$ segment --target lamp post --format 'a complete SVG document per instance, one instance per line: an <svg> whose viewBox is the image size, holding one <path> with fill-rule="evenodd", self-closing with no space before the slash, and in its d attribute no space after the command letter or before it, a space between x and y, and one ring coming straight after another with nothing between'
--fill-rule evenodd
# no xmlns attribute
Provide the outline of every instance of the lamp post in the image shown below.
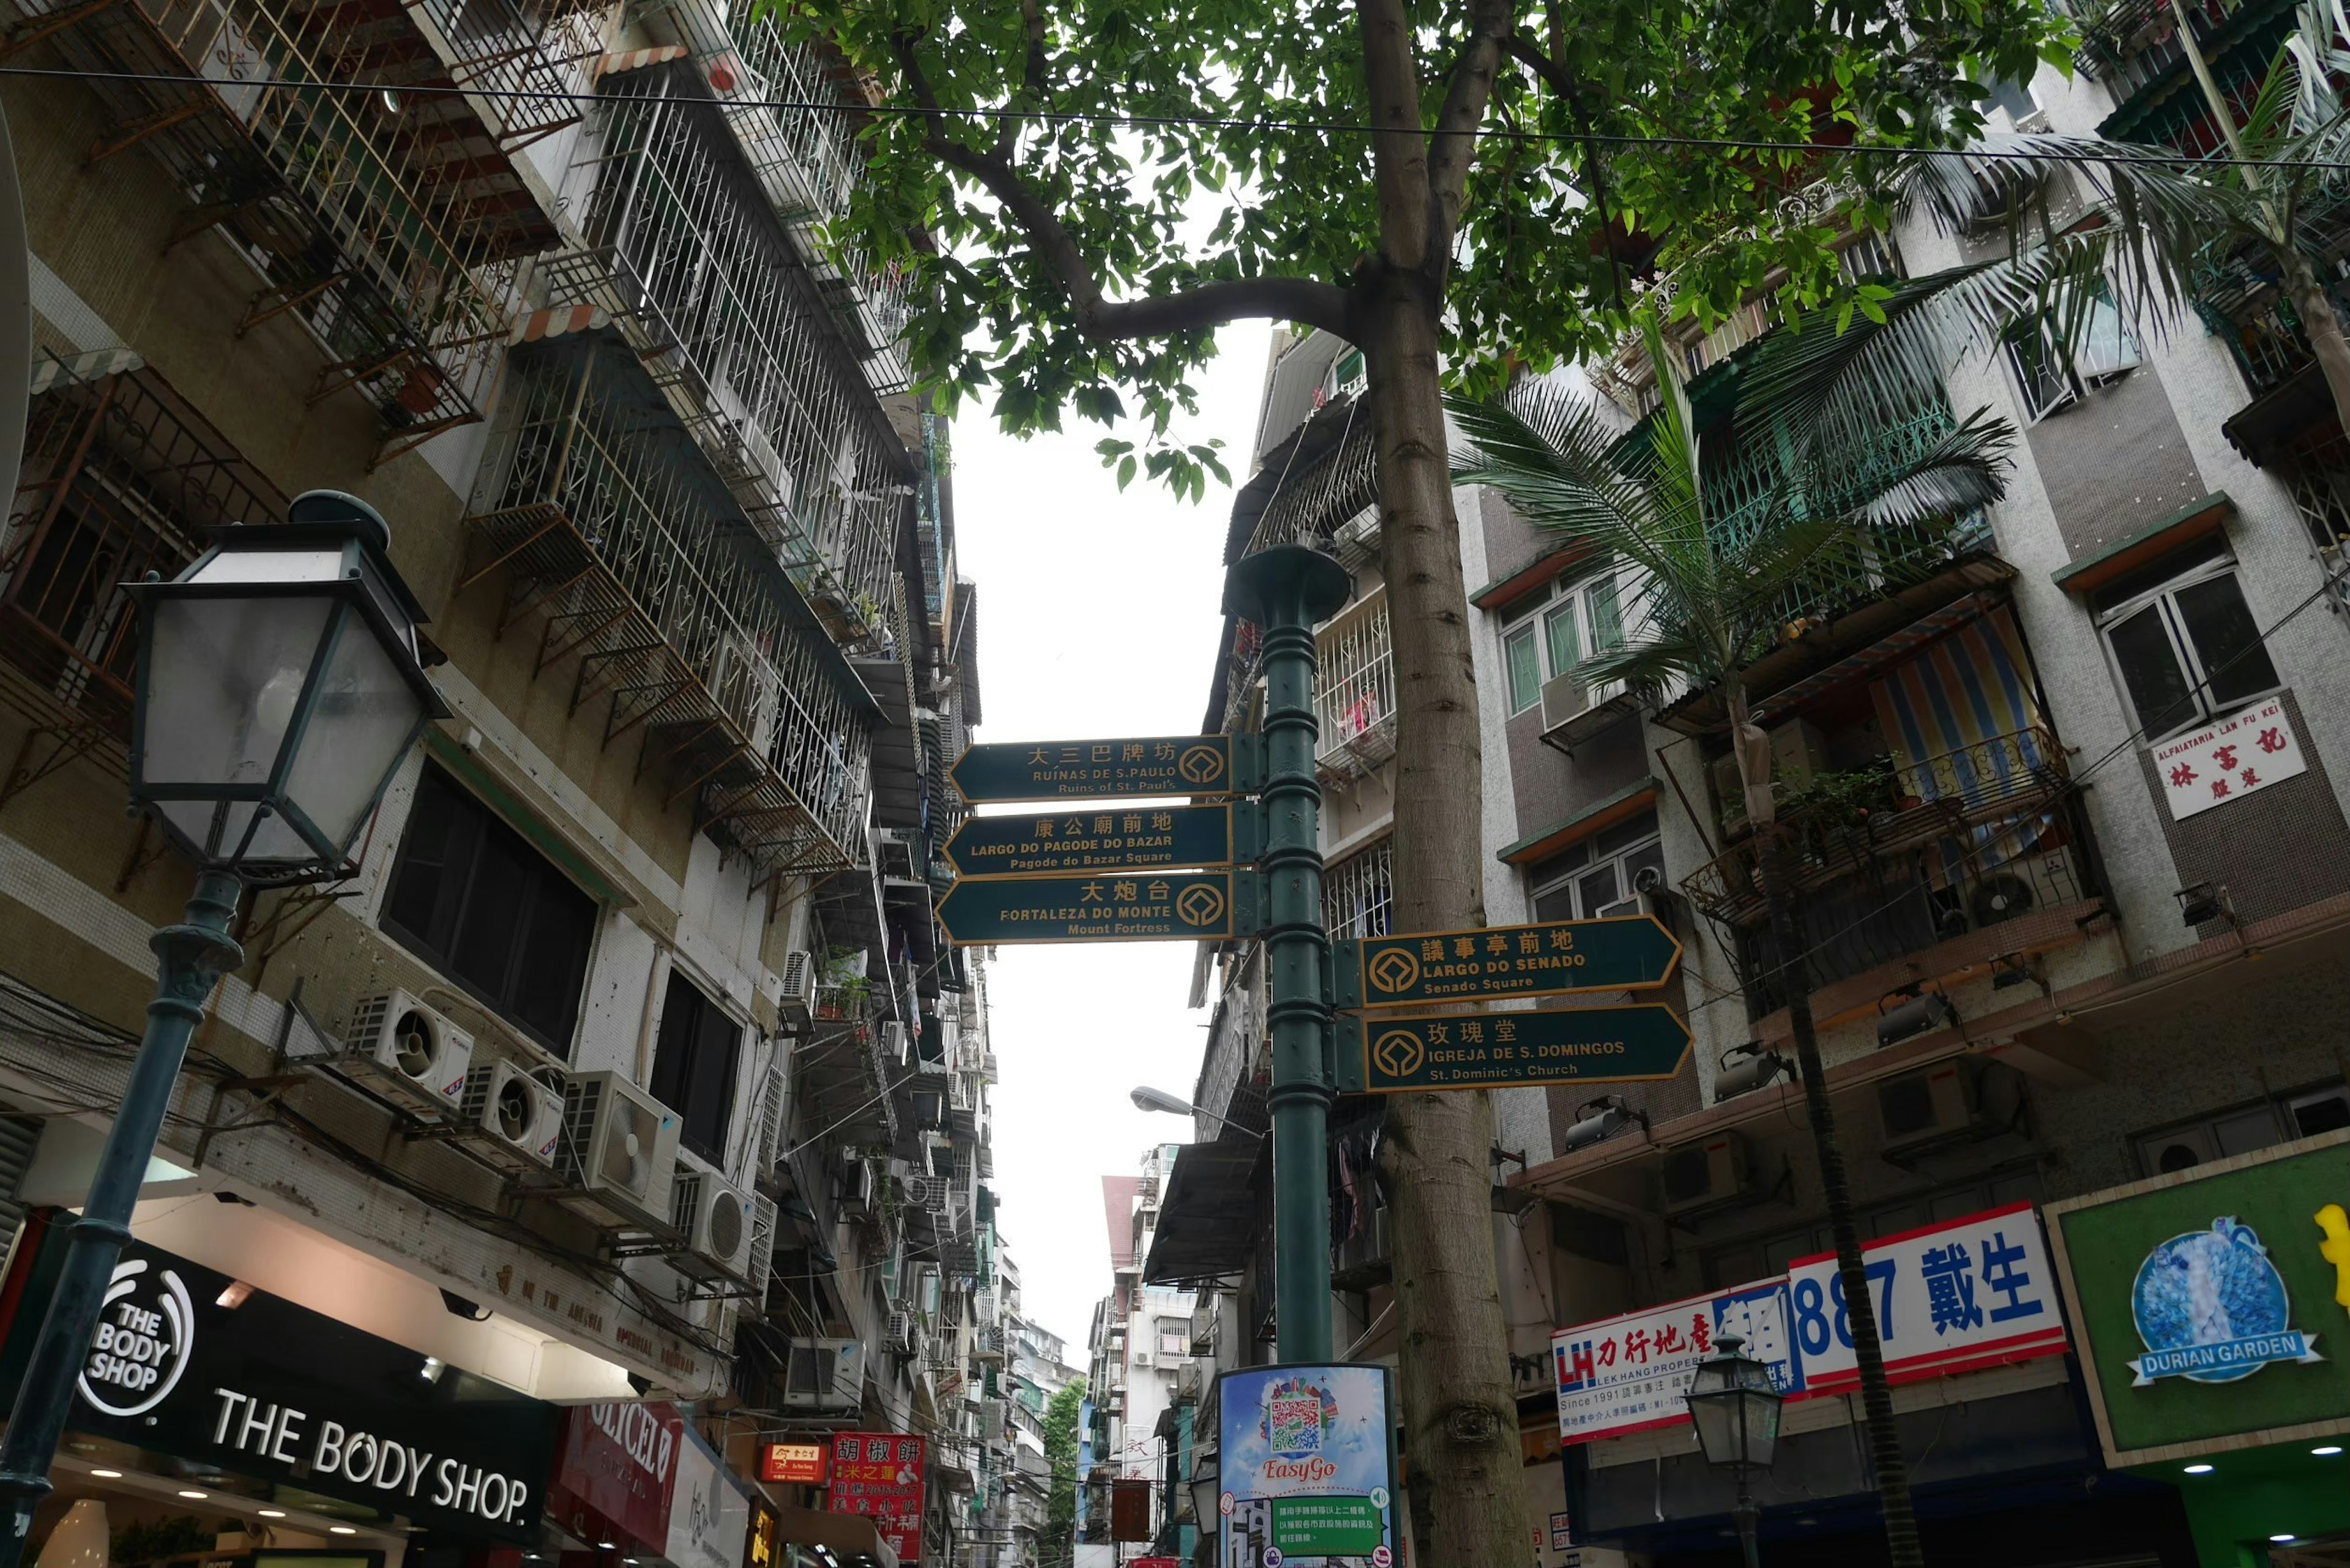
<svg viewBox="0 0 2350 1568"><path fill-rule="evenodd" d="M1138 1110L1185 1116L1195 1115L1208 1118L1253 1139L1262 1139L1261 1132L1241 1126L1226 1117L1168 1092L1147 1086L1138 1086L1130 1092L1130 1101Z"/></svg>
<svg viewBox="0 0 2350 1568"><path fill-rule="evenodd" d="M172 581L125 585L140 615L130 795L199 873L181 923L156 931L157 985L142 1039L43 1322L0 1449L1 1568L16 1568L71 1406L72 1396L190 1039L217 980L244 959L229 931L244 887L317 880L333 876L426 722L447 714L422 670L414 627L425 618L388 559L390 528L367 504L338 493L316 490L295 500L286 522L221 528L205 554Z"/></svg>
<svg viewBox="0 0 2350 1568"><path fill-rule="evenodd" d="M1332 1356L1327 1114L1336 1092L1329 1065L1328 937L1324 926L1314 693L1316 650L1312 628L1345 604L1352 580L1333 557L1302 546L1282 545L1244 556L1229 569L1224 597L1226 611L1256 624L1263 633L1265 851L1261 861L1267 895L1266 950L1274 1157L1276 1357L1282 1363L1323 1363Z"/></svg>
<svg viewBox="0 0 2350 1568"><path fill-rule="evenodd" d="M1744 1354L1742 1338L1733 1334L1721 1334L1715 1339L1715 1353L1699 1364L1685 1397L1703 1454L1711 1467L1735 1473L1738 1497L1731 1514L1741 1541L1745 1568L1760 1568L1756 1533L1759 1515L1748 1490L1748 1476L1772 1465L1783 1397L1773 1385L1767 1366Z"/></svg>

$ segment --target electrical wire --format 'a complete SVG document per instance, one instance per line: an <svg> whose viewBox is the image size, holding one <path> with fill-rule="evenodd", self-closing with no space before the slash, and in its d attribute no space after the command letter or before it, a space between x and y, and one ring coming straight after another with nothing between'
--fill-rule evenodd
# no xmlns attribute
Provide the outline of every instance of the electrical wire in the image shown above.
<svg viewBox="0 0 2350 1568"><path fill-rule="evenodd" d="M973 119L1041 125L1106 126L1139 130L1211 130L1334 136L1374 136L1387 131L1367 122L1196 115L1183 116L983 108L935 109L906 104L868 105L803 99L728 97L719 100L726 109L835 114L853 119L890 116L940 120ZM1896 158L1958 158L1986 161L2046 162L2046 156L2026 150L1911 147L1874 144L1523 130L1516 127L1482 126L1461 131L1427 130L1423 134L1517 143L1677 148L1718 151ZM354 93L371 97L391 89L402 98L449 97L513 101L573 103L609 107L629 101L589 91L398 84L265 77L217 79L203 76L0 65L0 76L58 79L97 79L209 89L233 87ZM2179 153L2166 157L2131 149L2101 154L2083 148L2066 150L2065 161L2208 168L2300 169L2333 171L2350 170L2350 160L2260 160Z"/></svg>

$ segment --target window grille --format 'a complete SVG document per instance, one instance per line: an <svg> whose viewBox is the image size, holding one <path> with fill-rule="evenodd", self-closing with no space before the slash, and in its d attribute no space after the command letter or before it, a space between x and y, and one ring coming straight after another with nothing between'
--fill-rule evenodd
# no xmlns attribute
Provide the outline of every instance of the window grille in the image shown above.
<svg viewBox="0 0 2350 1568"><path fill-rule="evenodd" d="M1393 663L1388 605L1382 600L1375 609L1345 621L1339 628L1326 633L1320 642L1316 702L1320 753L1326 755L1385 722L1392 722L1395 708Z"/></svg>
<svg viewBox="0 0 2350 1568"><path fill-rule="evenodd" d="M1326 869L1324 886L1326 929L1332 938L1357 940L1388 934L1392 897L1390 840L1385 840Z"/></svg>

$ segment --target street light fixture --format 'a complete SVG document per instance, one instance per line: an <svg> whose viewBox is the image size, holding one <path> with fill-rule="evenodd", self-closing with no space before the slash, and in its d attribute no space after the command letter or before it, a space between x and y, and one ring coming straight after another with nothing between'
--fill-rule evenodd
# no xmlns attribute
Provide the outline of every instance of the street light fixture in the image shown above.
<svg viewBox="0 0 2350 1568"><path fill-rule="evenodd" d="M1263 1133L1241 1126L1226 1117L1168 1092L1147 1086L1139 1086L1130 1091L1130 1101L1138 1110L1185 1116L1199 1115L1253 1138L1262 1138Z"/></svg>
<svg viewBox="0 0 2350 1568"><path fill-rule="evenodd" d="M181 922L154 933L159 977L144 1034L38 1335L0 1453L0 1568L16 1568L70 1408L71 1397L188 1044L217 979L244 961L230 931L244 887L321 880L341 872L352 844L426 722L447 712L422 670L415 628L424 616L389 560L390 527L369 505L340 492L311 491L294 501L286 522L220 528L209 550L174 580L125 585L140 613L140 651L130 746L130 797L199 873Z"/></svg>
<svg viewBox="0 0 2350 1568"><path fill-rule="evenodd" d="M1760 1568L1756 1533L1759 1514L1748 1490L1748 1476L1773 1464L1783 1396L1773 1385L1767 1366L1743 1354L1743 1341L1736 1334L1721 1334L1715 1338L1715 1354L1699 1363L1685 1397L1705 1459L1715 1469L1731 1470L1736 1476L1737 1500L1731 1514L1739 1534L1746 1568Z"/></svg>

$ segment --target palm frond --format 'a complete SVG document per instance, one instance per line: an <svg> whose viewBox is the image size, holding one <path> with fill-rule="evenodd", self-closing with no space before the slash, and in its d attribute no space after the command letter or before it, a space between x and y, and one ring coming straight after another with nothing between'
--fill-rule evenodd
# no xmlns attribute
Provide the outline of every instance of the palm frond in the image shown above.
<svg viewBox="0 0 2350 1568"><path fill-rule="evenodd" d="M2002 497L2015 431L2011 423L1979 408L1929 447L1884 478L1849 514L1860 526L1879 530L1917 530L1989 506Z"/></svg>

